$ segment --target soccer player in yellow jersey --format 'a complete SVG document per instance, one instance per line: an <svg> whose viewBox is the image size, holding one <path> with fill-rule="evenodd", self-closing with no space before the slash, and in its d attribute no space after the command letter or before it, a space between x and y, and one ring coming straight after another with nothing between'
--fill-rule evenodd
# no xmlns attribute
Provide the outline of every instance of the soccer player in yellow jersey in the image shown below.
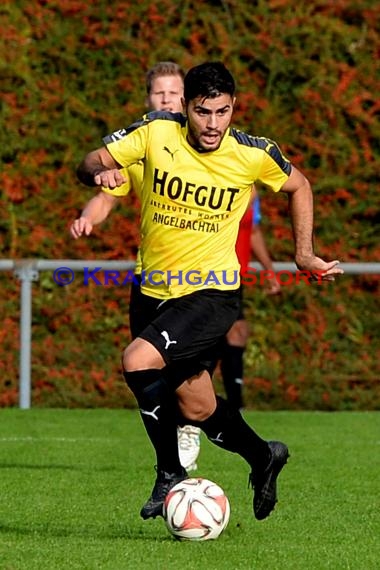
<svg viewBox="0 0 380 570"><path fill-rule="evenodd" d="M87 185L117 188L125 182L121 169L142 160L144 167L144 177L141 194L141 285L131 299L130 316L134 339L124 351L122 360L125 379L136 397L147 433L155 449L157 458L157 477L150 497L140 512L143 519L162 515L163 500L171 487L188 476L179 461L177 441L177 410L184 415L187 422L199 426L216 445L241 455L251 467L250 481L254 490L253 511L258 521L266 518L274 508L277 498L277 478L288 458L288 447L280 441L265 441L244 420L238 410L230 408L224 400L216 397L208 370L218 343L237 318L239 307L239 268L235 248L239 222L249 203L252 185L257 179L275 191L288 193L295 246L295 260L298 267L329 281L342 272L337 261L326 262L314 254L312 243L313 221L312 190L306 177L288 161L275 142L239 131L230 126L235 100L234 78L221 62L207 62L189 70L184 81L184 103L186 115L163 112L152 113L130 126L105 137L104 146L87 154L77 170L78 178Z"/></svg>
<svg viewBox="0 0 380 570"><path fill-rule="evenodd" d="M146 89L147 93L146 104L147 108L153 111L166 111L180 113L184 110L182 106L184 73L178 64L170 61L162 61L150 68L146 75ZM88 202L83 211L80 218L75 221L72 226L72 235L77 238L84 232L87 236L92 230L93 226L105 220L120 198L126 196L132 189L139 197L143 178L143 164L139 162L122 171L128 181L121 186L112 190L104 188ZM197 469L197 460L200 450L200 428L192 425L178 426L178 441L180 461L182 466L188 471ZM136 265L136 274L141 275L141 262L139 254ZM132 282L132 288L140 286Z"/></svg>

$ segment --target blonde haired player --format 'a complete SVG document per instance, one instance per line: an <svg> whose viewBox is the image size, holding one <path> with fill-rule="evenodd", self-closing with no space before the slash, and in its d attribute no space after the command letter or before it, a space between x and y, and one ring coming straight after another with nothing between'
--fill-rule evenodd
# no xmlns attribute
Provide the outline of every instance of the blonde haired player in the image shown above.
<svg viewBox="0 0 380 570"><path fill-rule="evenodd" d="M146 107L152 111L168 111L174 113L181 113L183 109L182 103L184 83L184 72L178 64L170 61L162 61L150 68L146 74ZM88 236L93 226L103 222L120 198L127 195L131 189L140 197L143 175L143 164L140 162L122 170L124 177L129 181L115 189L103 188L97 195L90 200L83 210L80 220L74 223L72 233L74 237L79 237L78 229L86 219L84 233ZM181 465L188 471L197 470L196 462L200 451L200 428L190 425L178 426L178 446ZM138 252L136 263L135 273L140 276L141 268L141 260Z"/></svg>

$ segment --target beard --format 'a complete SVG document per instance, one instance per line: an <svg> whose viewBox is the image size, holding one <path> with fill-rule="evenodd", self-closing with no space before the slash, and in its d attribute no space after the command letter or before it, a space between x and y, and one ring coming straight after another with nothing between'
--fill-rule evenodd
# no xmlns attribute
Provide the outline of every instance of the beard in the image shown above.
<svg viewBox="0 0 380 570"><path fill-rule="evenodd" d="M220 146L223 136L220 131L215 131L211 132L207 131L202 131L201 133L197 133L192 127L190 123L188 123L188 142L193 148L199 152L211 152L217 150ZM214 144L205 142L202 142L202 137L207 137L207 134L216 138Z"/></svg>

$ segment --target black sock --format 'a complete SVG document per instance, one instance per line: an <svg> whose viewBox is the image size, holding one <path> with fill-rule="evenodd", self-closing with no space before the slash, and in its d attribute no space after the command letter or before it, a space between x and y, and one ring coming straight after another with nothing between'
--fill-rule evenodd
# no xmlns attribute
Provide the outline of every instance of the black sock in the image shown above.
<svg viewBox="0 0 380 570"><path fill-rule="evenodd" d="M128 372L124 372L125 380L137 399L141 416L146 430L155 450L157 459L157 469L165 471L169 473L181 473L182 470L178 454L178 448L176 414L176 401L174 392L170 390L160 369L149 369L140 371Z"/></svg>
<svg viewBox="0 0 380 570"><path fill-rule="evenodd" d="M227 343L223 345L221 361L220 365L227 401L234 408L239 409L243 407L242 388L243 390L243 354L245 349L243 347L233 346Z"/></svg>
<svg viewBox="0 0 380 570"><path fill-rule="evenodd" d="M223 399L217 396L217 407L213 414L208 418L202 422L196 423L204 432L210 441L222 448L239 454L246 460L251 467L265 467L270 459L270 451L267 442L257 435L253 429L247 424L238 410L233 408Z"/></svg>

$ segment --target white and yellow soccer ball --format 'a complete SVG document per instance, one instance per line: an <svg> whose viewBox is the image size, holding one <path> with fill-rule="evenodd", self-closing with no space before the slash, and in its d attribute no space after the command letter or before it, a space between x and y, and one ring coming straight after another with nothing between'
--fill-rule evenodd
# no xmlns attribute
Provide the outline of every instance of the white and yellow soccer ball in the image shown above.
<svg viewBox="0 0 380 570"><path fill-rule="evenodd" d="M165 498L163 513L167 528L177 540L201 541L218 538L229 522L230 512L230 506L229 501L222 488L212 481L202 478L190 478L184 480L173 487Z"/></svg>

